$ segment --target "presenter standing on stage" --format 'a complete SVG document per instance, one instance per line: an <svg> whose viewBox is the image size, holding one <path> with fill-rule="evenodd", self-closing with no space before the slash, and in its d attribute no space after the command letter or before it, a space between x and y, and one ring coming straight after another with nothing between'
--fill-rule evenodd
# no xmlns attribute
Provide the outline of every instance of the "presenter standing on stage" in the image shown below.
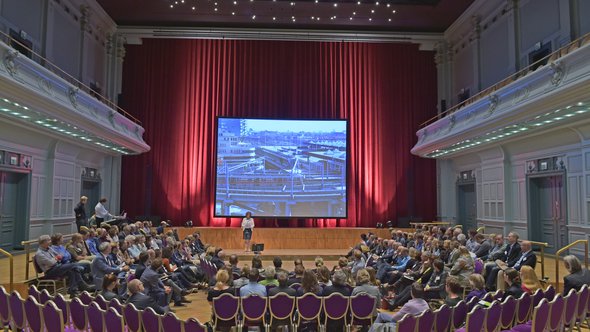
<svg viewBox="0 0 590 332"><path fill-rule="evenodd" d="M243 230L243 236L245 244L245 252L249 252L250 250L250 243L254 226L254 221L252 217L251 212L247 212L241 223L241 227Z"/></svg>

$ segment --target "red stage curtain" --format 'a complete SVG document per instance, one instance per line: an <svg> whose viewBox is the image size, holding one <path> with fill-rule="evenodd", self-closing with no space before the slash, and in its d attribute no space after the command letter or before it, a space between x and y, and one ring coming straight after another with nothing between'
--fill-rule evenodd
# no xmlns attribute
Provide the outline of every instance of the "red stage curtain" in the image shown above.
<svg viewBox="0 0 590 332"><path fill-rule="evenodd" d="M310 227L361 226L373 227L377 222L396 221L398 217L418 216L429 220L436 215L436 185L435 162L412 156L410 150L416 140L415 133L420 123L436 114L436 71L432 52L418 50L418 45L404 44L214 40L144 39L143 45L128 45L124 66L122 104L126 110L141 120L146 131L144 138L153 150L142 155L123 158L122 205L131 215L158 215L179 224L189 219L199 226L237 226L241 219L213 218L215 159L215 116L291 118L349 119L349 157L348 220L257 220L257 226L306 226Z"/></svg>

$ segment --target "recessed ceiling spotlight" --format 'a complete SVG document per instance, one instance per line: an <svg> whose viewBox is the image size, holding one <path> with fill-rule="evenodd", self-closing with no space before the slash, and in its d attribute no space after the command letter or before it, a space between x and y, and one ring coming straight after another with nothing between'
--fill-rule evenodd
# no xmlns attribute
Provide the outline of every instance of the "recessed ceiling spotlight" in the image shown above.
<svg viewBox="0 0 590 332"><path fill-rule="evenodd" d="M379 4L378 0L375 4L376 5L378 6Z"/></svg>
<svg viewBox="0 0 590 332"><path fill-rule="evenodd" d="M293 6L295 5L295 2L291 2L290 5Z"/></svg>
<svg viewBox="0 0 590 332"><path fill-rule="evenodd" d="M216 6L219 4L216 2L213 4Z"/></svg>
<svg viewBox="0 0 590 332"><path fill-rule="evenodd" d="M390 22L393 20L390 18L387 20Z"/></svg>
<svg viewBox="0 0 590 332"><path fill-rule="evenodd" d="M174 4L173 6L171 3L170 8L174 8Z"/></svg>
<svg viewBox="0 0 590 332"><path fill-rule="evenodd" d="M256 17L256 15L253 15L252 17L253 21Z"/></svg>
<svg viewBox="0 0 590 332"><path fill-rule="evenodd" d="M237 1L233 1L233 4L236 5L238 4Z"/></svg>
<svg viewBox="0 0 590 332"><path fill-rule="evenodd" d="M314 20L316 18L313 16L311 16L311 19Z"/></svg>
<svg viewBox="0 0 590 332"><path fill-rule="evenodd" d="M235 16L235 12L230 13L234 16Z"/></svg>
<svg viewBox="0 0 590 332"><path fill-rule="evenodd" d="M369 21L372 21L372 18L369 18Z"/></svg>
<svg viewBox="0 0 590 332"><path fill-rule="evenodd" d="M353 12L353 15L356 15L356 12Z"/></svg>
<svg viewBox="0 0 590 332"><path fill-rule="evenodd" d="M392 13L395 14L396 12L396 10L393 10Z"/></svg>
<svg viewBox="0 0 590 332"><path fill-rule="evenodd" d="M361 5L361 1L357 1L357 5Z"/></svg>
<svg viewBox="0 0 590 332"><path fill-rule="evenodd" d="M320 17L317 17L317 21L321 20L320 19Z"/></svg>
<svg viewBox="0 0 590 332"><path fill-rule="evenodd" d="M389 2L386 6L387 6L388 9L390 6Z"/></svg>
<svg viewBox="0 0 590 332"><path fill-rule="evenodd" d="M214 12L215 10L217 13L218 9L219 8L214 8Z"/></svg>
<svg viewBox="0 0 590 332"><path fill-rule="evenodd" d="M317 0L315 0L316 5L319 1Z"/></svg>
<svg viewBox="0 0 590 332"><path fill-rule="evenodd" d="M192 9L193 10L195 10L197 8L193 6Z"/></svg>
<svg viewBox="0 0 590 332"><path fill-rule="evenodd" d="M338 6L338 3L334 3L333 6L336 7Z"/></svg>
<svg viewBox="0 0 590 332"><path fill-rule="evenodd" d="M275 21L276 19L276 17L273 17L272 20Z"/></svg>
<svg viewBox="0 0 590 332"><path fill-rule="evenodd" d="M374 13L376 11L372 9L371 12L372 13Z"/></svg>

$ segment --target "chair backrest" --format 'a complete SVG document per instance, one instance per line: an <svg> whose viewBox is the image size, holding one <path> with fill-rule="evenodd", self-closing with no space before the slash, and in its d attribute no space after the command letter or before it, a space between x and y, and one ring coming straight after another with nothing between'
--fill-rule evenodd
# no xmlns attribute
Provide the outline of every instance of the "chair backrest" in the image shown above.
<svg viewBox="0 0 590 332"><path fill-rule="evenodd" d="M125 322L123 317L117 310L113 308L109 308L106 312L105 317L105 327L108 332L125 332ZM174 330L180 332L181 328Z"/></svg>
<svg viewBox="0 0 590 332"><path fill-rule="evenodd" d="M457 329L462 326L465 321L468 312L467 309L467 304L462 300L453 307L453 309L451 321L451 326L453 329Z"/></svg>
<svg viewBox="0 0 590 332"><path fill-rule="evenodd" d="M554 299L554 300L549 303L550 308L549 321L547 328L550 331L557 331L563 324L564 311L565 303L562 294L557 294Z"/></svg>
<svg viewBox="0 0 590 332"><path fill-rule="evenodd" d="M544 292L545 297L549 302L553 301L556 294L556 290L554 286L550 284Z"/></svg>
<svg viewBox="0 0 590 332"><path fill-rule="evenodd" d="M486 311L482 308L483 307L477 306L471 310L467 316L466 325L466 331L482 331L484 327Z"/></svg>
<svg viewBox="0 0 590 332"><path fill-rule="evenodd" d="M24 309L24 300L20 297L19 292L13 291L9 298L10 304L10 309L11 323L14 329L24 329L26 321Z"/></svg>
<svg viewBox="0 0 590 332"><path fill-rule="evenodd" d="M10 299L9 301L10 296L7 292L5 288L2 286L0 286L0 318L4 324L8 323L10 319Z"/></svg>
<svg viewBox="0 0 590 332"><path fill-rule="evenodd" d="M372 319L374 310L376 305L376 298L365 293L361 293L354 296L350 297L350 308L352 319Z"/></svg>
<svg viewBox="0 0 590 332"><path fill-rule="evenodd" d="M178 318L174 313L170 312L169 311L166 315L162 316L160 320L161 322L161 326L163 331L176 331L178 332L182 330L183 321Z"/></svg>
<svg viewBox="0 0 590 332"><path fill-rule="evenodd" d="M467 310L470 311L471 311L472 308L476 306L479 301L479 298L475 297L471 297L467 302Z"/></svg>
<svg viewBox="0 0 590 332"><path fill-rule="evenodd" d="M549 304L546 299L542 299L542 301L537 305L533 311L532 323L532 327L531 332L542 332L546 331L546 327L548 323L549 319Z"/></svg>
<svg viewBox="0 0 590 332"><path fill-rule="evenodd" d="M92 302L93 302L94 298L86 291L82 291L84 292L80 293L79 297L78 297L83 304L88 305Z"/></svg>
<svg viewBox="0 0 590 332"><path fill-rule="evenodd" d="M499 301L494 301L490 307L485 310L486 312L485 327L485 331L496 331L500 325L500 321L502 314L502 306Z"/></svg>
<svg viewBox="0 0 590 332"><path fill-rule="evenodd" d="M29 296L26 300L24 304L27 323L30 332L41 332L43 326L41 310L41 306L33 296Z"/></svg>
<svg viewBox="0 0 590 332"><path fill-rule="evenodd" d="M581 289L579 293L579 299L576 316L576 319L580 321L586 317L588 311L588 307L590 295L590 292L588 288L588 285L584 285Z"/></svg>
<svg viewBox="0 0 590 332"><path fill-rule="evenodd" d="M563 320L564 325L572 327L575 323L577 308L579 301L579 294L576 290L572 289L564 300L565 302L565 310Z"/></svg>
<svg viewBox="0 0 590 332"><path fill-rule="evenodd" d="M532 298L530 294L524 293L517 301L515 321L516 324L522 324L528 322L531 311L532 305Z"/></svg>
<svg viewBox="0 0 590 332"><path fill-rule="evenodd" d="M417 317L416 322L417 320L417 327L416 331L419 332L430 332L434 330L435 320L435 315L431 310L427 310Z"/></svg>
<svg viewBox="0 0 590 332"><path fill-rule="evenodd" d="M47 289L43 289L39 294L39 302L40 304L44 304L48 302L49 301L53 300L53 298L50 294Z"/></svg>
<svg viewBox="0 0 590 332"><path fill-rule="evenodd" d="M213 299L212 308L214 316L216 320L228 321L233 320L237 322L237 318L239 311L239 298L227 293L225 293Z"/></svg>
<svg viewBox="0 0 590 332"><path fill-rule="evenodd" d="M487 292L489 293L487 293L483 296L482 300L488 302L492 302L494 299L493 293Z"/></svg>
<svg viewBox="0 0 590 332"><path fill-rule="evenodd" d="M61 310L64 324L67 324L69 321L69 304L68 302L63 295L58 293L54 298L53 302L54 302L57 307Z"/></svg>
<svg viewBox="0 0 590 332"><path fill-rule="evenodd" d="M29 296L33 296L38 302L40 300L39 295L40 295L40 291L38 289L35 285L31 285L29 288L28 293Z"/></svg>
<svg viewBox="0 0 590 332"><path fill-rule="evenodd" d="M149 307L144 310L143 309L142 318L142 324L145 332L159 332L160 330L160 316L151 308Z"/></svg>
<svg viewBox="0 0 590 332"><path fill-rule="evenodd" d="M344 296L339 293L334 293L324 298L324 312L326 316L326 319L338 320L346 317L349 310L349 298Z"/></svg>
<svg viewBox="0 0 590 332"><path fill-rule="evenodd" d="M127 303L123 308L123 314L128 331L133 332L138 332L142 329L140 310L139 312L132 303Z"/></svg>
<svg viewBox="0 0 590 332"><path fill-rule="evenodd" d="M506 330L511 327L514 320L516 313L517 301L513 296L508 296L502 304L502 311L501 315L500 324L502 330Z"/></svg>
<svg viewBox="0 0 590 332"><path fill-rule="evenodd" d="M446 332L450 330L451 320L452 309L448 305L444 304L436 311L435 312L436 317L435 320L435 327L434 331L439 332Z"/></svg>
<svg viewBox="0 0 590 332"><path fill-rule="evenodd" d="M322 298L317 296L312 293L306 293L296 299L296 305L298 314L300 319L305 320L318 320L322 311Z"/></svg>
<svg viewBox="0 0 590 332"><path fill-rule="evenodd" d="M241 299L241 303L242 313L245 320L251 320L255 321L258 320L263 319L266 312L267 306L267 299L256 294L251 294L247 296L242 298Z"/></svg>
<svg viewBox="0 0 590 332"><path fill-rule="evenodd" d="M74 327L79 330L86 330L88 323L86 313L86 306L81 302L79 298L75 298L70 301L69 308L70 313L72 322Z"/></svg>
<svg viewBox="0 0 590 332"><path fill-rule="evenodd" d="M108 304L106 300L103 296L99 294L94 299L94 303L98 304L98 305L101 309L106 311L108 307Z"/></svg>
<svg viewBox="0 0 590 332"><path fill-rule="evenodd" d="M279 293L275 295L268 298L269 304L269 310L271 322L275 319L281 320L289 318L293 315L295 308L295 297L287 295L286 293Z"/></svg>
<svg viewBox="0 0 590 332"><path fill-rule="evenodd" d="M88 305L87 310L88 323L93 332L103 332L105 329L104 315L105 317L106 312L100 308L100 306L95 302L93 302Z"/></svg>
<svg viewBox="0 0 590 332"><path fill-rule="evenodd" d="M417 322L416 317L412 316L413 315L406 314L397 324L397 331L412 332L416 331Z"/></svg>
<svg viewBox="0 0 590 332"><path fill-rule="evenodd" d="M199 321L194 318L190 318L184 322L184 332L206 332L207 330L206 326L202 325Z"/></svg>
<svg viewBox="0 0 590 332"><path fill-rule="evenodd" d="M61 310L54 303L50 301L44 305L42 310L43 314L43 323L45 327L46 332L63 332L65 329L64 325L63 314Z"/></svg>
<svg viewBox="0 0 590 332"><path fill-rule="evenodd" d="M503 298L504 292L503 290L497 290L496 292L492 293L493 297L493 300L501 300Z"/></svg>
<svg viewBox="0 0 590 332"><path fill-rule="evenodd" d="M545 298L545 295L543 290L541 289L536 289L538 290L534 292L532 296L532 306L533 308L537 306L540 302L541 300ZM548 301L550 301L549 299Z"/></svg>
<svg viewBox="0 0 590 332"><path fill-rule="evenodd" d="M123 306L119 300L115 298L110 301L108 306L111 308L115 309L118 313L122 315L123 313Z"/></svg>

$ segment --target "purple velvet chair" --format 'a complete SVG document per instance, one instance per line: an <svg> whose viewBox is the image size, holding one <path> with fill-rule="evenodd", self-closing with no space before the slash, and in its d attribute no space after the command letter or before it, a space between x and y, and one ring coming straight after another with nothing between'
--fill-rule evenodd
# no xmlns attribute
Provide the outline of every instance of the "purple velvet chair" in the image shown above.
<svg viewBox="0 0 590 332"><path fill-rule="evenodd" d="M294 290L298 291L298 290L301 286L301 284L299 283L294 283L289 286L289 287L294 289Z"/></svg>
<svg viewBox="0 0 590 332"><path fill-rule="evenodd" d="M579 301L580 296L578 292L572 289L569 293L564 299L565 303L565 310L563 318L563 324L570 329L575 325L576 319L577 308Z"/></svg>
<svg viewBox="0 0 590 332"><path fill-rule="evenodd" d="M84 305L89 305L92 301L93 303L94 299L87 291L82 291L84 292L80 293L79 297L78 297L80 300Z"/></svg>
<svg viewBox="0 0 590 332"><path fill-rule="evenodd" d="M448 305L444 304L436 311L435 312L436 317L435 318L435 326L434 331L439 332L446 332L450 330L451 322L452 309Z"/></svg>
<svg viewBox="0 0 590 332"><path fill-rule="evenodd" d="M397 324L397 331L405 331L412 332L416 331L417 321L416 317L412 316L413 315L406 314Z"/></svg>
<svg viewBox="0 0 590 332"><path fill-rule="evenodd" d="M225 326L238 326L239 298L227 293L225 293L213 299L212 309L213 313L213 318L214 330L217 330L217 327L222 325Z"/></svg>
<svg viewBox="0 0 590 332"><path fill-rule="evenodd" d="M70 315L72 322L73 327L82 331L87 329L88 323L86 312L86 306L77 297L71 300L69 307Z"/></svg>
<svg viewBox="0 0 590 332"><path fill-rule="evenodd" d="M40 292L36 286L35 285L31 285L29 288L28 293L29 296L33 296L38 302L40 300L39 297Z"/></svg>
<svg viewBox="0 0 590 332"><path fill-rule="evenodd" d="M123 316L117 311L113 308L109 308L106 312L105 317L105 324L106 332L125 332L125 324ZM173 330L169 331L181 331L181 328Z"/></svg>
<svg viewBox="0 0 590 332"><path fill-rule="evenodd" d="M430 332L434 330L435 320L435 315L431 310L427 310L417 317L416 322L417 320L417 327L416 332Z"/></svg>
<svg viewBox="0 0 590 332"><path fill-rule="evenodd" d="M578 328L578 330L580 330L580 326L585 319L588 313L588 307L590 299L590 292L587 285L584 285L581 289L579 293L579 301L577 309L576 318L576 324Z"/></svg>
<svg viewBox="0 0 590 332"><path fill-rule="evenodd" d="M10 304L9 295L6 291L6 289L2 286L0 286L0 318L3 327L7 326L10 322Z"/></svg>
<svg viewBox="0 0 590 332"><path fill-rule="evenodd" d="M464 323L468 313L467 306L467 304L463 301L458 302L453 309L451 321L451 328L456 330L457 329L461 327Z"/></svg>
<svg viewBox="0 0 590 332"><path fill-rule="evenodd" d="M143 328L145 332L159 332L160 330L160 317L153 309L149 307L142 311L142 322Z"/></svg>
<svg viewBox="0 0 590 332"><path fill-rule="evenodd" d="M53 301L57 307L57 308L61 309L63 322L65 326L69 326L71 325L71 321L69 313L69 304L68 302L62 294L56 294Z"/></svg>
<svg viewBox="0 0 590 332"><path fill-rule="evenodd" d="M26 317L27 321L28 329L31 332L40 332L43 330L43 326L41 310L41 306L33 296L29 296L26 300L24 304Z"/></svg>
<svg viewBox="0 0 590 332"><path fill-rule="evenodd" d="M267 299L256 294L252 294L245 297L241 298L241 306L243 319L242 322L242 326L248 327L249 326L266 326L265 317L267 306Z"/></svg>
<svg viewBox="0 0 590 332"><path fill-rule="evenodd" d="M479 298L475 297L471 297L467 302L467 311L471 311L471 309L477 305L479 301Z"/></svg>
<svg viewBox="0 0 590 332"><path fill-rule="evenodd" d="M108 304L107 302L103 296L99 294L94 299L94 303L98 304L98 305L102 310L106 311L108 308Z"/></svg>
<svg viewBox="0 0 590 332"><path fill-rule="evenodd" d="M502 316L502 306L499 301L494 301L490 307L485 310L486 314L485 321L485 331L496 331L500 325L500 321Z"/></svg>
<svg viewBox="0 0 590 332"><path fill-rule="evenodd" d="M202 325L199 321L194 318L190 318L184 322L184 332L206 332L207 330L206 326Z"/></svg>
<svg viewBox="0 0 590 332"><path fill-rule="evenodd" d="M517 301L515 320L515 324L522 324L526 323L529 319L531 311L532 305L532 297L529 293L524 293Z"/></svg>
<svg viewBox="0 0 590 332"><path fill-rule="evenodd" d="M44 306L42 310L43 314L43 323L46 332L61 332L66 331L64 324L62 311L52 302L47 302Z"/></svg>
<svg viewBox="0 0 590 332"><path fill-rule="evenodd" d="M44 304L48 302L53 300L53 298L47 290L48 289L43 289L39 294L39 301L37 301L41 304Z"/></svg>
<svg viewBox="0 0 590 332"><path fill-rule="evenodd" d="M494 298L493 293L487 292L489 293L487 293L483 296L482 300L488 302L493 302L494 300Z"/></svg>
<svg viewBox="0 0 590 332"><path fill-rule="evenodd" d="M479 332L484 330L486 312L481 306L476 306L471 310L467 316L467 318L465 327L456 330L456 332L468 332L475 331Z"/></svg>
<svg viewBox="0 0 590 332"><path fill-rule="evenodd" d="M554 300L549 303L550 308L549 321L546 329L550 331L556 331L560 330L563 325L563 320L565 308L565 303L562 295L560 294L555 296Z"/></svg>
<svg viewBox="0 0 590 332"><path fill-rule="evenodd" d="M320 317L322 312L322 298L317 296L312 293L307 293L296 299L296 304L298 315L296 324L296 328L300 327L302 321L311 322L315 322L317 325L317 330L320 330L321 325L320 321Z"/></svg>
<svg viewBox="0 0 590 332"><path fill-rule="evenodd" d="M350 325L359 326L369 326L373 324L374 314L375 308L377 304L376 298L369 295L365 293L363 293L350 297L350 303L351 321Z"/></svg>
<svg viewBox="0 0 590 332"><path fill-rule="evenodd" d="M533 316L532 321L522 324L516 325L512 328L511 332L545 332L548 323L549 317L549 305L546 299L542 299L542 301L537 305L533 311Z"/></svg>
<svg viewBox="0 0 590 332"><path fill-rule="evenodd" d="M100 306L95 302L93 302L88 305L87 310L88 324L93 332L103 332L105 328L104 316L106 312L100 308Z"/></svg>
<svg viewBox="0 0 590 332"><path fill-rule="evenodd" d="M123 307L123 314L127 328L129 332L139 332L142 328L140 311L138 311L134 305L130 303Z"/></svg>
<svg viewBox="0 0 590 332"><path fill-rule="evenodd" d="M324 326L326 326L327 330L339 329L336 327L341 321L344 327L347 325L347 317L349 309L349 298L344 296L339 293L334 293L324 298L324 311L325 317Z"/></svg>
<svg viewBox="0 0 590 332"><path fill-rule="evenodd" d="M123 306L119 300L115 298L110 301L108 306L111 308L115 309L119 314L123 314Z"/></svg>
<svg viewBox="0 0 590 332"><path fill-rule="evenodd" d="M279 293L276 295L268 298L269 303L270 323L270 327L278 326L284 323L288 325L292 326L293 322L293 316L295 309L295 297L290 296L285 293Z"/></svg>
<svg viewBox="0 0 590 332"><path fill-rule="evenodd" d="M500 321L500 329L505 330L509 329L512 325L514 321L515 313L516 315L517 300L512 297L513 296L508 296L502 303L502 311Z"/></svg>
<svg viewBox="0 0 590 332"><path fill-rule="evenodd" d="M553 301L556 294L556 290L554 286L551 285L550 284L544 292L544 295L546 299L550 302Z"/></svg>
<svg viewBox="0 0 590 332"><path fill-rule="evenodd" d="M168 312L168 313L161 317L161 322L162 330L165 331L181 331L182 329L183 321L178 318L174 313L170 312Z"/></svg>
<svg viewBox="0 0 590 332"><path fill-rule="evenodd" d="M503 290L497 290L496 292L492 293L493 297L492 301L495 300L501 300L503 298L504 294Z"/></svg>
<svg viewBox="0 0 590 332"><path fill-rule="evenodd" d="M545 298L545 297L544 293L542 289L539 289L533 293L532 296L532 306L533 308L537 306L540 302L541 300ZM550 301L552 300L547 300Z"/></svg>
<svg viewBox="0 0 590 332"><path fill-rule="evenodd" d="M13 330L20 329L25 329L26 321L24 305L24 301L16 291L13 291L9 299L10 303L11 323Z"/></svg>

